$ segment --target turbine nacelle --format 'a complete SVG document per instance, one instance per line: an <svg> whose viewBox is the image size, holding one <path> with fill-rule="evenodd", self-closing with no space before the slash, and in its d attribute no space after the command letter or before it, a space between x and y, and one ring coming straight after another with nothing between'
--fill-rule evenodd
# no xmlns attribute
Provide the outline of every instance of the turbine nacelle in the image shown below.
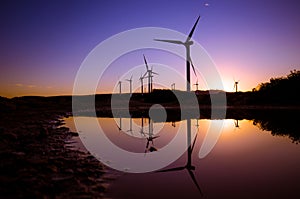
<svg viewBox="0 0 300 199"><path fill-rule="evenodd" d="M189 46L194 44L195 43L191 40L184 43L184 44Z"/></svg>

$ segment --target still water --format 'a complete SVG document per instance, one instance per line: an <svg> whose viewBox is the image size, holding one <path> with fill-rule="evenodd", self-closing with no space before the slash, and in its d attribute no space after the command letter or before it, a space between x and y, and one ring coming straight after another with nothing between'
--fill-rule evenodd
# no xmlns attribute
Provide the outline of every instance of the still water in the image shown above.
<svg viewBox="0 0 300 199"><path fill-rule="evenodd" d="M110 118L76 117L81 123L76 130L73 117L65 118L65 123L71 130L79 132L80 138L87 149L105 164L114 168L118 167L127 172L120 172L120 177L113 181L107 192L108 198L300 198L300 146L297 139L289 134L279 133L277 127L267 129L265 122L250 120L238 120L228 119L222 120L190 119L173 122L155 122L147 118ZM99 130L93 125L96 119L108 140L123 151L138 154L136 159L122 157L114 154L114 150L105 147L100 153L99 145L105 145L99 139ZM210 151L204 157L200 154L202 144L208 135L216 138ZM158 167L161 162L168 164L157 171L133 173L141 166ZM171 153L164 149L172 144ZM115 158L124 159L119 163ZM220 127L221 131L213 132ZM163 159L174 159L169 162ZM173 143L174 139L178 141Z"/></svg>

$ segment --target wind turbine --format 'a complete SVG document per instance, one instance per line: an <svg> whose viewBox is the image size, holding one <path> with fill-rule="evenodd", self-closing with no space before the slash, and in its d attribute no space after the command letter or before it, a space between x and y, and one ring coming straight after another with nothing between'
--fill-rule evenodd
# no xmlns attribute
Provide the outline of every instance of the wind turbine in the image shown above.
<svg viewBox="0 0 300 199"><path fill-rule="evenodd" d="M201 118L196 118L196 125L195 125L197 128L198 130L200 125L199 124L199 119Z"/></svg>
<svg viewBox="0 0 300 199"><path fill-rule="evenodd" d="M172 121L172 124L170 124L174 127L176 127L176 121Z"/></svg>
<svg viewBox="0 0 300 199"><path fill-rule="evenodd" d="M234 88L237 93L238 91L238 86L239 80L237 81L234 80L234 87L232 88Z"/></svg>
<svg viewBox="0 0 300 199"><path fill-rule="evenodd" d="M132 134L133 134L132 125L132 117L130 117L130 121L128 122L130 122L130 126L129 130L126 131L131 133Z"/></svg>
<svg viewBox="0 0 300 199"><path fill-rule="evenodd" d="M121 86L122 82L120 81L118 82L119 88L119 92L121 95Z"/></svg>
<svg viewBox="0 0 300 199"><path fill-rule="evenodd" d="M175 88L175 83L174 83L172 84L171 85L171 90L173 90L174 92Z"/></svg>
<svg viewBox="0 0 300 199"><path fill-rule="evenodd" d="M198 82L198 78L195 84L194 84L196 87L196 91L198 91L198 84L199 86Z"/></svg>
<svg viewBox="0 0 300 199"><path fill-rule="evenodd" d="M146 70L147 70L143 76L144 79L148 73L148 93L151 93L153 88L152 86L152 82L153 74L157 75L159 74L152 71L153 70L152 66L150 70L149 67L145 57L145 55L143 55L146 68Z"/></svg>
<svg viewBox="0 0 300 199"><path fill-rule="evenodd" d="M122 118L120 116L119 120L119 124L120 125L116 124L119 131L122 131Z"/></svg>
<svg viewBox="0 0 300 199"><path fill-rule="evenodd" d="M177 167L174 168L157 171L158 172L165 172L180 171L186 169L188 172L193 182L197 188L202 197L203 195L203 194L201 189L199 185L193 172L195 170L195 166L192 165L192 153L196 142L197 136L198 135L197 133L194 139L192 144L191 141L191 119L187 119L187 143L188 147L187 152L187 162L185 166Z"/></svg>
<svg viewBox="0 0 300 199"><path fill-rule="evenodd" d="M143 81L144 77L142 75L142 73L139 79L141 83L141 92L143 95L143 88L144 90L143 85Z"/></svg>
<svg viewBox="0 0 300 199"><path fill-rule="evenodd" d="M144 119L142 116L141 121L141 128L140 132L141 136L145 136L144 127Z"/></svg>
<svg viewBox="0 0 300 199"><path fill-rule="evenodd" d="M234 119L234 124L236 128L240 128L239 123L239 119Z"/></svg>
<svg viewBox="0 0 300 199"><path fill-rule="evenodd" d="M190 54L190 47L193 43L193 41L191 41L192 36L199 20L200 18L200 16L199 16L196 21L194 25L185 42L180 41L176 40L170 40L156 39L153 40L157 41L166 42L170 43L183 45L186 49L186 80L187 80L186 84L186 88L189 93L190 90L190 65L191 65L194 72L195 76L197 76L196 73L195 68L192 62Z"/></svg>
<svg viewBox="0 0 300 199"><path fill-rule="evenodd" d="M126 79L126 81L128 81L130 85L130 94L132 94L132 77L133 77L132 75L130 79Z"/></svg>
<svg viewBox="0 0 300 199"><path fill-rule="evenodd" d="M154 147L154 139L158 138L160 136L153 136L153 122L149 117L148 122L149 122L148 124L149 130L148 135L150 135L146 138L147 140L145 151L145 155L148 152L153 152L158 150ZM149 148L150 141L152 144Z"/></svg>

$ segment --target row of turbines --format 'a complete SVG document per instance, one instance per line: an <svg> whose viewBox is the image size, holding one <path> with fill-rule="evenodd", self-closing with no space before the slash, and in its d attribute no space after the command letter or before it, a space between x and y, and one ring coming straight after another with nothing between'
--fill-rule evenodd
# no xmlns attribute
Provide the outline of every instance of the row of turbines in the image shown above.
<svg viewBox="0 0 300 199"><path fill-rule="evenodd" d="M148 78L148 93L151 93L153 90L153 79L154 75L159 75L159 74L153 71L153 67L150 68L148 65L145 55L143 55L144 61L146 67L146 71L143 76L142 73L139 79L139 80L141 84L141 93L144 93L144 79L147 78ZM132 77L134 76L131 76L130 79L124 79L129 82L130 90L130 94L132 94ZM122 81L120 81L118 83L119 91L120 95L122 92Z"/></svg>
<svg viewBox="0 0 300 199"><path fill-rule="evenodd" d="M193 71L196 77L197 77L196 71L193 63L191 58L190 49L191 45L193 45L193 41L191 40L197 25L200 18L200 16L199 15L187 38L185 41L174 40L164 39L154 39L154 41L170 43L178 45L182 45L185 47L186 53L186 91L189 92L191 91L190 80L190 67L192 66ZM144 91L143 85L143 80L148 77L148 93L151 93L153 90L153 79L154 75L158 75L158 73L154 72L153 71L153 67L149 68L145 55L143 55L144 61L146 67L146 71L145 74L140 76L139 80L141 84L141 93L145 92ZM126 79L126 81L128 81L130 85L130 94L132 94L132 75L130 79ZM238 91L238 85L239 81L234 81L234 87L236 91L237 93ZM122 91L122 83L120 80L118 83L119 88L119 92L121 95ZM197 92L199 83L197 78L197 82L194 84L196 87ZM174 82L171 86L171 90L175 90L175 84Z"/></svg>

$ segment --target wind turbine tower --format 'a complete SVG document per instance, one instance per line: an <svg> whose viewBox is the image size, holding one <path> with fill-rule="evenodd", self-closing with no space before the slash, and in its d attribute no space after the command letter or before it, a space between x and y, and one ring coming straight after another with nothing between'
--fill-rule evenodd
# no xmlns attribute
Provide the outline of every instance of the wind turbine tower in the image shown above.
<svg viewBox="0 0 300 199"><path fill-rule="evenodd" d="M141 92L143 95L143 89L144 91L143 85L143 81L144 77L142 75L142 73L139 79L141 83Z"/></svg>
<svg viewBox="0 0 300 199"><path fill-rule="evenodd" d="M196 91L198 91L198 84L199 86L198 82L198 78L195 84L194 84L196 87Z"/></svg>
<svg viewBox="0 0 300 199"><path fill-rule="evenodd" d="M121 94L121 86L122 82L120 81L118 82L119 88L119 94Z"/></svg>
<svg viewBox="0 0 300 199"><path fill-rule="evenodd" d="M174 83L172 84L171 85L171 90L173 90L174 92L175 88L175 83Z"/></svg>
<svg viewBox="0 0 300 199"><path fill-rule="evenodd" d="M126 79L126 81L128 81L130 85L130 94L132 94L132 77L133 77L132 75L130 79Z"/></svg>
<svg viewBox="0 0 300 199"><path fill-rule="evenodd" d="M234 80L234 86L235 92L238 92L238 86L239 80L237 81Z"/></svg>

